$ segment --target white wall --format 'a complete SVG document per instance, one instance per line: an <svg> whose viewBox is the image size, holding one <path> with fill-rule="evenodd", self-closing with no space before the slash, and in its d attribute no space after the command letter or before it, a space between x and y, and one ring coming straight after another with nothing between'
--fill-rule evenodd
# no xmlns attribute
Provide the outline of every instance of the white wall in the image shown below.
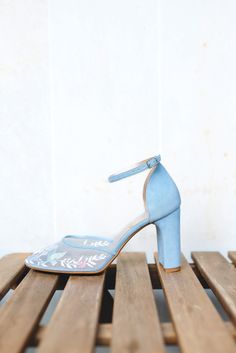
<svg viewBox="0 0 236 353"><path fill-rule="evenodd" d="M36 1L24 0L0 1L0 136L0 225L1 253L29 250L37 247L48 241L53 239L52 194L51 143L51 131L49 89L48 48L48 5L47 0Z"/></svg>
<svg viewBox="0 0 236 353"><path fill-rule="evenodd" d="M182 244L184 253L188 256L191 250L217 249L223 252L236 248L234 237L236 193L235 183L236 175L234 147L236 101L235 96L236 24L234 20L236 5L233 0L223 2L210 0L196 2L167 0L127 1L114 2L109 0L89 1L68 0L66 4L60 0L47 0L36 2L25 0L12 1L0 3L0 31L6 35L0 37L0 157L1 169L0 178L1 198L0 209L1 253L32 250L50 243L66 234L95 234L114 235L136 215L142 212L142 186L145 176L141 175L113 184L107 184L106 176L130 163L161 152L163 163L167 167L179 186L182 196ZM126 250L146 250L150 260L156 244L153 226L148 228L127 245Z"/></svg>
<svg viewBox="0 0 236 353"><path fill-rule="evenodd" d="M203 249L220 250L225 253L228 249L236 249L236 238L235 234L236 222L235 212L236 208L236 157L235 150L236 142L235 138L236 128L236 36L236 24L234 15L236 10L236 3L230 0L224 1L202 1L197 2L181 1L161 1L160 5L161 33L160 37L161 56L160 77L162 133L162 152L168 166L173 172L182 192L183 205L182 234L183 251L188 254L191 249Z"/></svg>

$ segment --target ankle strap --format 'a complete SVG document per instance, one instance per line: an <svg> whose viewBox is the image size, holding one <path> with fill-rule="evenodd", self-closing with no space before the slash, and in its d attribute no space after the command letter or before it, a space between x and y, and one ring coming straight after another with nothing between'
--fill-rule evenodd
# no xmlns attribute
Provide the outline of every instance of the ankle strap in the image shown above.
<svg viewBox="0 0 236 353"><path fill-rule="evenodd" d="M136 174L146 170L146 169L150 169L158 165L161 159L160 155L147 159L142 161L131 167L127 170L126 171L117 173L110 176L109 175L108 181L111 182L115 182L122 179Z"/></svg>

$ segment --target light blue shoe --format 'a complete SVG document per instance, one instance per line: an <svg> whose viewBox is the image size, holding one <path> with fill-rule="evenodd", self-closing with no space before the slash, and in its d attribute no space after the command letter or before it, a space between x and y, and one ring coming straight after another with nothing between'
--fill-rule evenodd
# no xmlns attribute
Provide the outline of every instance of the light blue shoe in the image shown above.
<svg viewBox="0 0 236 353"><path fill-rule="evenodd" d="M180 196L176 185L166 170L160 162L160 156L156 156L138 163L127 171L112 175L108 178L110 182L114 182L149 169L151 170L144 184L144 193L145 213L136 220L135 224L118 235L113 239L95 236L80 236L70 235L66 236L59 242L34 253L25 260L26 265L31 268L38 270L50 272L84 274L94 274L104 271L117 256L126 243L139 231L150 224L155 224L157 232L157 237L159 261L165 270L170 272L180 270Z"/></svg>

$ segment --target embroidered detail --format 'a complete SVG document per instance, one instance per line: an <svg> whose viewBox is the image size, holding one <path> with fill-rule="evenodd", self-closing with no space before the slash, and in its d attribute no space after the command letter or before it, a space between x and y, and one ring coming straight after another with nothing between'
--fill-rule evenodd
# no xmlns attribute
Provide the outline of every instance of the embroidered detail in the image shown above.
<svg viewBox="0 0 236 353"><path fill-rule="evenodd" d="M68 252L56 252L55 249L48 252L45 249L33 254L36 255L36 258L32 258L28 260L29 264L45 268L52 267L61 267L65 269L75 270L78 269L84 269L87 267L91 269L99 265L97 263L106 259L108 255L103 253L92 255L82 255L77 258L71 257ZM67 257L63 256L67 255Z"/></svg>
<svg viewBox="0 0 236 353"><path fill-rule="evenodd" d="M92 247L90 246L99 247L105 247L109 245L110 243L109 241L105 240L92 240L86 239L83 241L83 245L85 246L89 246Z"/></svg>
<svg viewBox="0 0 236 353"><path fill-rule="evenodd" d="M49 254L47 257L47 261L45 262L48 262L53 265L56 265L59 259L60 259L67 253L65 252L57 252L59 253L55 253Z"/></svg>
<svg viewBox="0 0 236 353"><path fill-rule="evenodd" d="M42 256L54 253L57 248L57 245L51 245L50 247L44 248L34 252L33 255L37 255Z"/></svg>
<svg viewBox="0 0 236 353"><path fill-rule="evenodd" d="M59 261L61 266L64 267L71 269L74 268L79 268L81 269L87 267L94 268L97 264L98 261L103 260L106 258L106 255L102 253L98 255L97 254L89 256L85 256L83 255L78 258L79 259L65 258Z"/></svg>

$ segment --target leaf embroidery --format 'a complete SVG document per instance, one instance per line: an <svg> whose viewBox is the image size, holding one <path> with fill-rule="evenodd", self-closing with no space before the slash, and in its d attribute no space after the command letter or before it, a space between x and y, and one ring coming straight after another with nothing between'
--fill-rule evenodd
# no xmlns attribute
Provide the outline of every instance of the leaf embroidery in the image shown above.
<svg viewBox="0 0 236 353"><path fill-rule="evenodd" d="M59 260L59 262L62 267L70 268L84 268L87 266L91 268L92 268L97 265L97 261L104 260L106 257L106 255L102 253L102 254L97 255L97 254L89 256L85 256L83 255L81 256L77 259L66 258Z"/></svg>
<svg viewBox="0 0 236 353"><path fill-rule="evenodd" d="M86 246L102 247L104 247L109 245L109 241L105 240L92 240L86 239L83 241L83 245Z"/></svg>
<svg viewBox="0 0 236 353"><path fill-rule="evenodd" d="M108 255L103 253L88 256L82 255L78 258L76 259L71 257L67 257L63 258L66 254L68 252L55 252L55 250L50 250L46 257L46 261L40 257L39 257L37 261L37 265L45 268L49 265L54 266L60 266L66 269L82 269L87 267L92 268L96 266L99 261L106 259ZM32 264L35 264L34 261L30 260Z"/></svg>

